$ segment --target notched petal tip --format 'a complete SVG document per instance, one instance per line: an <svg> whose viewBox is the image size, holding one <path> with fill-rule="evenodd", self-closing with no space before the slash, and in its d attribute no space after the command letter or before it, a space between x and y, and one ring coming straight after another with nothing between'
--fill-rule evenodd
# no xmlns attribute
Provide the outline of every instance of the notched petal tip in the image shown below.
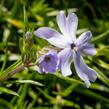
<svg viewBox="0 0 109 109"><path fill-rule="evenodd" d="M62 10L58 13L63 14L64 14L64 11Z"/></svg>
<svg viewBox="0 0 109 109"><path fill-rule="evenodd" d="M78 18L76 14L74 13L68 13L68 15L67 19L71 20L72 22L75 21L77 22L78 20Z"/></svg>
<svg viewBox="0 0 109 109"><path fill-rule="evenodd" d="M97 76L96 72L92 69L94 73L93 74L91 78L93 78L89 80L89 83L87 83L85 82L87 88L89 88L91 84L91 82L95 82L97 78Z"/></svg>
<svg viewBox="0 0 109 109"><path fill-rule="evenodd" d="M59 11L59 12L56 17L57 19L57 21L61 18L65 17L65 14L63 10Z"/></svg>
<svg viewBox="0 0 109 109"><path fill-rule="evenodd" d="M91 84L90 85L90 81L89 83L85 83L86 87L89 88Z"/></svg>
<svg viewBox="0 0 109 109"><path fill-rule="evenodd" d="M43 74L42 68L38 67L37 66L36 70L39 74Z"/></svg>
<svg viewBox="0 0 109 109"><path fill-rule="evenodd" d="M92 52L91 56L93 56L97 54L97 50L95 49L93 49Z"/></svg>
<svg viewBox="0 0 109 109"><path fill-rule="evenodd" d="M85 44L90 42L92 35L93 34L89 31L87 31L83 33L77 38L76 43L76 44L80 49L82 45L83 46Z"/></svg>
<svg viewBox="0 0 109 109"><path fill-rule="evenodd" d="M72 75L72 72L68 73L70 72L66 73L63 72L62 75L66 77Z"/></svg>
<svg viewBox="0 0 109 109"><path fill-rule="evenodd" d="M46 27L40 27L42 28L38 28L35 32L34 30L34 35L35 35L41 38L47 38L47 39L51 37L51 35L53 35L55 31L53 29Z"/></svg>
<svg viewBox="0 0 109 109"><path fill-rule="evenodd" d="M87 31L82 34L86 35L84 37L87 39L91 39L92 35L91 31Z"/></svg>
<svg viewBox="0 0 109 109"><path fill-rule="evenodd" d="M97 54L97 52L96 48L92 47L89 47L87 46L85 47L81 50L81 52L84 56L85 55L93 56Z"/></svg>
<svg viewBox="0 0 109 109"><path fill-rule="evenodd" d="M39 37L43 36L41 34L41 28L39 28L33 32L33 34Z"/></svg>
<svg viewBox="0 0 109 109"><path fill-rule="evenodd" d="M89 67L91 74L90 72L89 78L91 82L95 82L97 78L97 74L96 71L90 68Z"/></svg>
<svg viewBox="0 0 109 109"><path fill-rule="evenodd" d="M95 49L93 53L93 55L96 55L97 54L97 50Z"/></svg>
<svg viewBox="0 0 109 109"><path fill-rule="evenodd" d="M74 53L73 57L74 55L74 64L76 71L78 75L85 83L87 88L89 87L91 83L89 82L93 82L97 79L97 75L96 72L85 64L83 60L82 56L79 56L81 55L77 52L78 53Z"/></svg>
<svg viewBox="0 0 109 109"><path fill-rule="evenodd" d="M92 35L91 31L86 31L86 35L88 36L92 36Z"/></svg>

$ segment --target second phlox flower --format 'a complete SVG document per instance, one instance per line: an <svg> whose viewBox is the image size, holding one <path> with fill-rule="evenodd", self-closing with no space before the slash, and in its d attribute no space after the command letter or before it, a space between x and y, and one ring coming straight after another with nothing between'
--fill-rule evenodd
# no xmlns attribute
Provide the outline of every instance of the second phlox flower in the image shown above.
<svg viewBox="0 0 109 109"><path fill-rule="evenodd" d="M59 61L57 51L53 50L50 50L49 52L41 56L39 60L39 65L38 72L41 73L46 73L50 72L51 73L55 73L58 68Z"/></svg>

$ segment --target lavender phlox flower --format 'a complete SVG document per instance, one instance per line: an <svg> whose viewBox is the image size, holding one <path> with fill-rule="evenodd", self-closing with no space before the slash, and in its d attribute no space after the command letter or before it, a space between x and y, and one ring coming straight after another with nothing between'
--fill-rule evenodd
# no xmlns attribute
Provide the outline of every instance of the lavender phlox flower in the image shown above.
<svg viewBox="0 0 109 109"><path fill-rule="evenodd" d="M56 71L58 68L59 61L57 52L54 50L50 50L49 52L41 56L39 60L39 65L38 72L41 73L48 73L48 72L52 73L56 72Z"/></svg>
<svg viewBox="0 0 109 109"><path fill-rule="evenodd" d="M78 19L75 13L69 13L67 17L65 15L63 11L60 11L58 15L57 16L57 22L59 27L61 31L61 33L57 32L56 30L46 27L42 27L38 29L34 32L35 35L46 40L53 45L62 49L59 53L58 55L60 60L60 63L59 68L60 68L63 75L66 76L73 74L70 68L71 60L73 56L74 60L74 64L76 71L78 75L85 83L88 88L90 86L90 82L94 82L96 80L97 76L95 71L87 66L84 62L82 57L81 54L86 55L94 55L96 54L96 50L93 45L92 45L90 41L92 36L92 33L89 31L82 33L76 40L76 34L78 22Z"/></svg>

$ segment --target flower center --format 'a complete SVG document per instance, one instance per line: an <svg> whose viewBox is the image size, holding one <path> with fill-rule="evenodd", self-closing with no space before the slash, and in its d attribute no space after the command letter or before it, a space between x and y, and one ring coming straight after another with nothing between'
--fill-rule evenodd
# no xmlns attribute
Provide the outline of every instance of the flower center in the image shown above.
<svg viewBox="0 0 109 109"><path fill-rule="evenodd" d="M71 49L74 49L76 47L74 43L71 44Z"/></svg>
<svg viewBox="0 0 109 109"><path fill-rule="evenodd" d="M51 61L50 60L50 57L46 56L44 60L47 62Z"/></svg>
<svg viewBox="0 0 109 109"><path fill-rule="evenodd" d="M76 51L76 46L73 42L71 45L71 49L74 51Z"/></svg>

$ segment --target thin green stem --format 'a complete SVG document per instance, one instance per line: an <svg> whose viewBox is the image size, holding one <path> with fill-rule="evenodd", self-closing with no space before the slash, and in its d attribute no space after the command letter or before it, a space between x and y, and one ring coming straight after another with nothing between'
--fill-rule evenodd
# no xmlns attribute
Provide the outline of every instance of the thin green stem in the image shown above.
<svg viewBox="0 0 109 109"><path fill-rule="evenodd" d="M25 66L24 68L24 65L22 65L13 70L9 72L8 73L7 75L2 77L1 79L0 77L0 81L5 81L12 77L13 75L24 70Z"/></svg>
<svg viewBox="0 0 109 109"><path fill-rule="evenodd" d="M109 34L109 30L107 30L107 31L99 35L92 39L93 44L94 43L99 41L104 38L106 38Z"/></svg>
<svg viewBox="0 0 109 109"><path fill-rule="evenodd" d="M10 66L5 70L1 72L0 73L0 78L4 75L8 73L8 72L22 64L22 63L21 59L17 61Z"/></svg>

